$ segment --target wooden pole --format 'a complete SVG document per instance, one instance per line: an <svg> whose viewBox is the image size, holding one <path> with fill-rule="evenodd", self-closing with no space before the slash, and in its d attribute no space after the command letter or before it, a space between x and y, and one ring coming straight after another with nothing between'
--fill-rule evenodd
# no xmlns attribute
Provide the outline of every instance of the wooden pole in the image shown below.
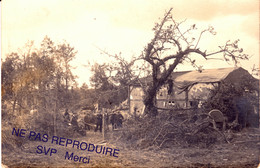
<svg viewBox="0 0 260 168"><path fill-rule="evenodd" d="M105 110L103 107L102 112L102 131L103 141L105 141Z"/></svg>
<svg viewBox="0 0 260 168"><path fill-rule="evenodd" d="M131 106L130 93L131 95L130 88L130 84L128 87L128 99L129 111L129 115L131 115Z"/></svg>
<svg viewBox="0 0 260 168"><path fill-rule="evenodd" d="M188 88L185 92L185 101L186 107L187 109L189 105L187 104L189 103L188 99L189 101L188 94L189 93Z"/></svg>

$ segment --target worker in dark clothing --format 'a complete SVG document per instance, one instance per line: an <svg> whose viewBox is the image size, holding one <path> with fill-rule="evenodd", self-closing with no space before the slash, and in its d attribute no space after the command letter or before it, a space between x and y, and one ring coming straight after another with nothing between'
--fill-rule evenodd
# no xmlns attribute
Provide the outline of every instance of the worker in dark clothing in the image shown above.
<svg viewBox="0 0 260 168"><path fill-rule="evenodd" d="M79 130L78 121L77 123L78 117L75 115L73 115L71 122L72 125L74 130Z"/></svg>
<svg viewBox="0 0 260 168"><path fill-rule="evenodd" d="M68 110L67 108L64 114L64 122L68 124L69 125L70 120L70 116L68 112Z"/></svg>
<svg viewBox="0 0 260 168"><path fill-rule="evenodd" d="M96 125L95 132L99 129L101 133L102 131L102 114L97 114L96 119Z"/></svg>
<svg viewBox="0 0 260 168"><path fill-rule="evenodd" d="M118 122L118 127L122 127L124 117L122 117L124 116L120 113L117 114Z"/></svg>

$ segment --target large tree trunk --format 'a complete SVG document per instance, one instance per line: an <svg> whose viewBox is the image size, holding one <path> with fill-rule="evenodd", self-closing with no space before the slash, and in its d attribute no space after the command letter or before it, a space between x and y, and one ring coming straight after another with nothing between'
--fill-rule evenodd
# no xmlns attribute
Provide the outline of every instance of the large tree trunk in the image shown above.
<svg viewBox="0 0 260 168"><path fill-rule="evenodd" d="M157 115L158 113L158 111L155 105L156 99L157 88L156 85L152 85L154 86L150 86L147 91L147 95L146 93L144 100L145 110L145 114L147 114L149 116L153 116L153 117Z"/></svg>

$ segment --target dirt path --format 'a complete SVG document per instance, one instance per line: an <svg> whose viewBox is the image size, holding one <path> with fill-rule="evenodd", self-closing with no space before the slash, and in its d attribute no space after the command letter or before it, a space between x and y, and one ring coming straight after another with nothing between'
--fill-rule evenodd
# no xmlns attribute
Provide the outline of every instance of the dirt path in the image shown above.
<svg viewBox="0 0 260 168"><path fill-rule="evenodd" d="M37 141L29 141L25 143L21 149L16 148L12 151L9 151L3 148L2 153L2 162L10 167L211 167L215 166L224 167L257 167L259 156L260 143L256 141L260 134L259 131L248 132L245 134L241 133L234 141L233 143L227 144L220 144L210 148L183 148L176 146L162 150L155 147L150 147L145 149L139 148L130 148L129 142L122 142L116 139L118 137L113 137L111 133L107 135L109 140L104 143L100 132L88 132L86 137L76 138L70 138L73 140L100 145L114 149L119 149L118 153L118 157L95 153L73 148L70 146L67 147L51 143L51 140L47 142ZM90 157L89 163L82 163L82 162L65 159L66 152L83 157ZM43 153L37 154L36 150L39 145L44 146L47 148L53 148L57 150L57 153L50 155L46 155Z"/></svg>

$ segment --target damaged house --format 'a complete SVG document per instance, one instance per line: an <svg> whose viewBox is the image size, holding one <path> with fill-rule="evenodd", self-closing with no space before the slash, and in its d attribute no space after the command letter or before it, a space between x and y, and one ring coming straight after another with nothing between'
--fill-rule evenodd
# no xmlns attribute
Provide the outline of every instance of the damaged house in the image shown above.
<svg viewBox="0 0 260 168"><path fill-rule="evenodd" d="M165 84L157 93L156 100L156 105L158 109L176 109L180 108L184 109L193 108L199 108L209 97L212 89L220 86L221 82L231 83L234 85L239 85L245 78L252 80L256 88L257 91L259 86L257 78L256 79L244 69L240 67L233 67L235 68L230 68L208 69L200 71L195 71L173 72L170 78ZM129 113L132 115L143 115L145 106L144 108L143 100L144 92L140 84L140 81L142 82L142 86L149 85L149 82L151 82L151 77L147 77L142 79L138 82L132 83L129 87L128 104L129 102ZM258 99L258 92L256 91L254 94ZM254 110L254 111L258 113L258 110ZM255 108L258 109L258 107Z"/></svg>

